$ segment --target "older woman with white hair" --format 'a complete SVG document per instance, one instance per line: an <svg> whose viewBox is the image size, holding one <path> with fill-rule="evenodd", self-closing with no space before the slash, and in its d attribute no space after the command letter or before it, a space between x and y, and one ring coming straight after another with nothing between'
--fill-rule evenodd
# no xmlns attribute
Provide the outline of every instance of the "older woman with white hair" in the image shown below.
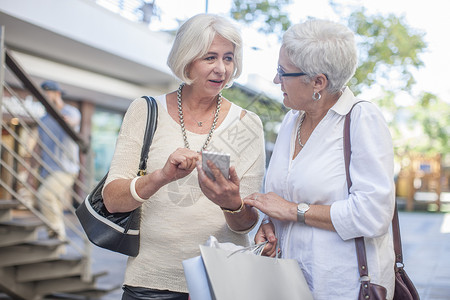
<svg viewBox="0 0 450 300"><path fill-rule="evenodd" d="M248 233L258 222L258 210L244 204L242 197L261 188L265 167L264 135L261 121L257 115L234 104L221 95L221 91L242 73L242 39L236 26L226 18L209 14L200 14L189 19L179 28L171 51L168 58L168 65L182 83L176 91L155 97L158 104L158 114L157 127L149 152L147 175L136 177L147 116L146 101L140 98L132 102L125 115L103 194L106 207L110 212L126 212L141 206L142 210L141 224L140 251L137 257L129 257L125 275L123 299L189 299L182 264L183 260L199 255L199 244L204 244L211 235L221 241L246 246L250 244ZM202 158L199 153L204 150L229 153L231 162L228 179L224 177L219 169L210 164L216 180L211 180L197 162Z"/></svg>
<svg viewBox="0 0 450 300"><path fill-rule="evenodd" d="M371 283L383 286L387 291L386 299L392 299L394 288L394 256L392 239L389 232L395 204L392 139L386 123L379 109L373 104L356 98L346 84L353 77L357 64L357 51L353 33L346 27L338 23L324 20L311 20L295 25L286 31L279 54L278 67L274 82L281 85L285 105L292 109L283 120L267 172L265 194L255 192L243 201L267 214L255 237L255 242L270 241L264 250L267 255L274 256L280 245L282 257L297 259L315 299L357 299L360 287L355 238L364 237ZM351 158L349 167L352 184L349 192L347 185L344 152L343 130L345 117L351 111Z"/></svg>

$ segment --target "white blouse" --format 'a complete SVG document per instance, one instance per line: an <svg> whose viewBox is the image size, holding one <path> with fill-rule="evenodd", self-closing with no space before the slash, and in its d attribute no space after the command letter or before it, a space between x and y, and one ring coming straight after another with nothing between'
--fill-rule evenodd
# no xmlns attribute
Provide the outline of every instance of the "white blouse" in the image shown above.
<svg viewBox="0 0 450 300"><path fill-rule="evenodd" d="M395 196L393 168L393 145L387 125L379 109L373 103L363 102L356 105L351 114L351 153L350 171L352 186L349 196L347 188L343 147L343 127L346 115L357 100L347 87L343 94L317 126L298 155L293 160L299 117L302 112L292 110L284 117L267 172L265 192L274 192L289 201L297 203L303 202L322 205L331 205L331 219L336 232L329 231L294 222L282 222L273 220L281 247L283 257L297 259L315 299L357 299L360 285L354 238L364 236L371 282L387 287L388 299L393 298L394 278L394 256L392 239L389 230L393 214Z"/></svg>

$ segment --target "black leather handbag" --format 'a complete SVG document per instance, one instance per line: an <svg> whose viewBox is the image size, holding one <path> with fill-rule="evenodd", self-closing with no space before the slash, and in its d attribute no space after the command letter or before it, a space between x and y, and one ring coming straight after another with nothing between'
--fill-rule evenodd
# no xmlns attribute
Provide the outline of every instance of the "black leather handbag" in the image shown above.
<svg viewBox="0 0 450 300"><path fill-rule="evenodd" d="M76 210L76 214L87 236L92 243L103 248L130 256L137 256L139 252L140 225L141 207L129 212L119 213L110 213L106 208L103 201L102 192L103 187L108 174L107 173ZM155 99L147 96L142 96L146 99L148 108L147 121L140 161L138 175L141 176L146 174L148 153L157 124L157 104Z"/></svg>

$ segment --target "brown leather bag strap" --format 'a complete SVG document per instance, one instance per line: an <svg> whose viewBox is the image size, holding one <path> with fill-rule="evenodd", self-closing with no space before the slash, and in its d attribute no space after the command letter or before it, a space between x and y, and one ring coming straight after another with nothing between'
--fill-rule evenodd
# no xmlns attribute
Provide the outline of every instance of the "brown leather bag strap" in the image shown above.
<svg viewBox="0 0 450 300"><path fill-rule="evenodd" d="M350 189L352 185L349 168L350 162L351 153L350 130L351 113L355 105L364 101L359 101L354 104L348 113L345 118L344 127L344 153L346 176L347 182L348 192L350 195ZM366 255L364 239L363 237L355 238L355 243L357 255L358 264L358 268L360 277L363 281L369 281L367 276L368 276L367 258ZM367 277L363 279L364 275Z"/></svg>
<svg viewBox="0 0 450 300"><path fill-rule="evenodd" d="M350 131L351 113L355 105L364 101L359 101L354 104L349 112L346 116L344 126L344 154L346 174L348 190L350 195L350 188L352 184L349 167L350 163L351 152ZM402 249L400 232L398 216L398 211L397 204L395 201L395 206L394 213L392 221L392 228L394 248L395 255L396 259L396 263L403 265ZM355 242L358 260L360 276L367 276L368 274L367 260L366 256L364 238L360 236L359 238L355 238Z"/></svg>
<svg viewBox="0 0 450 300"><path fill-rule="evenodd" d="M352 186L352 182L350 177L350 173L349 169L351 152L350 133L350 118L351 112L354 106L353 104L353 106L347 115L346 114L344 125L344 156L345 162L346 176L348 191L350 195L350 187Z"/></svg>
<svg viewBox="0 0 450 300"><path fill-rule="evenodd" d="M403 267L402 246L401 242L401 238L399 225L398 212L397 203L395 200L395 206L394 213L392 221L392 226L393 240L395 257L396 261L396 265L401 264L401 267Z"/></svg>
<svg viewBox="0 0 450 300"><path fill-rule="evenodd" d="M344 153L346 174L348 189L349 194L352 183L349 168L351 153L350 133L350 129L351 113L355 105L364 101L359 101L354 104L349 112L346 116L344 126ZM392 221L392 227L394 250L395 254L396 264L400 264L399 268L403 266L402 246L401 242L401 238L399 224L398 213L398 209L396 201L395 202L394 214ZM357 252L360 276L368 276L367 260L365 250L365 246L364 239L361 237L355 239L356 249Z"/></svg>
<svg viewBox="0 0 450 300"><path fill-rule="evenodd" d="M359 238L355 238L355 242L357 255L358 264L358 268L361 280L364 276L368 276L367 257L366 258L365 245L364 238L362 237L357 237Z"/></svg>

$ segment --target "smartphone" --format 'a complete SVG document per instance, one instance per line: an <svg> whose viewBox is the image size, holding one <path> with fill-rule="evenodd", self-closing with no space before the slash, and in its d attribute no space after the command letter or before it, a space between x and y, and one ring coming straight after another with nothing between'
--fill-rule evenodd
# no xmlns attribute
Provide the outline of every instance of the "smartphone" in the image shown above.
<svg viewBox="0 0 450 300"><path fill-rule="evenodd" d="M202 167L206 174L210 179L215 180L214 176L207 164L208 159L209 160L211 161L218 167L225 178L228 179L229 175L230 161L230 154L214 152L206 151L202 151Z"/></svg>

